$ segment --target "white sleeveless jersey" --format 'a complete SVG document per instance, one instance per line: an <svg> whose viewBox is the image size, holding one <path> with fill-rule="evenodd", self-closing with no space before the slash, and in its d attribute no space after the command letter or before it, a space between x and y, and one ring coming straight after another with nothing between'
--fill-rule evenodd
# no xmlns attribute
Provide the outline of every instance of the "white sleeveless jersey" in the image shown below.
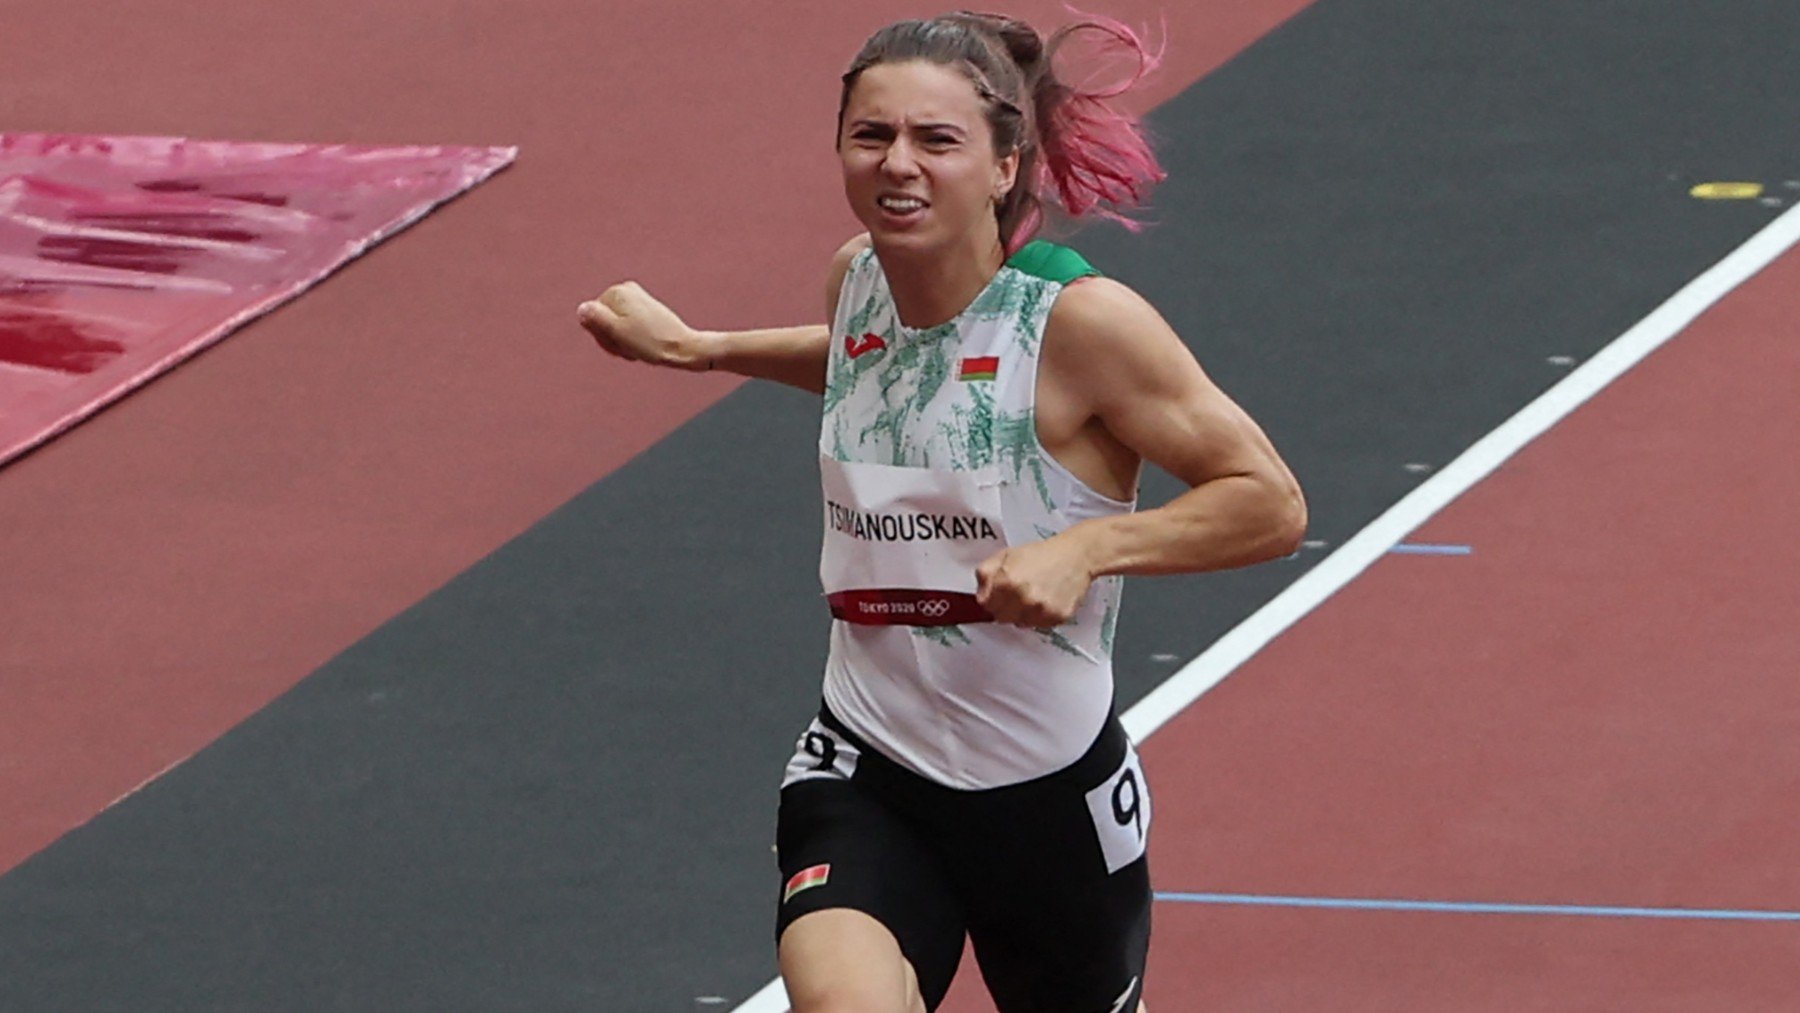
<svg viewBox="0 0 1800 1013"><path fill-rule="evenodd" d="M1034 242L1008 263L960 316L924 331L902 326L877 257L869 250L855 256L840 292L829 355L820 448L826 522L820 574L834 617L823 693L826 706L853 731L906 768L948 787L975 789L1018 783L1064 768L1090 747L1112 707L1111 652L1123 578L1095 580L1072 620L1052 630L1034 630L991 622L974 599L976 566L1002 548L1048 538L1085 519L1129 512L1134 505L1100 495L1051 458L1038 441L1034 409L1037 369L1046 319L1063 284L1019 267L1055 259L1087 266L1068 250Z"/></svg>

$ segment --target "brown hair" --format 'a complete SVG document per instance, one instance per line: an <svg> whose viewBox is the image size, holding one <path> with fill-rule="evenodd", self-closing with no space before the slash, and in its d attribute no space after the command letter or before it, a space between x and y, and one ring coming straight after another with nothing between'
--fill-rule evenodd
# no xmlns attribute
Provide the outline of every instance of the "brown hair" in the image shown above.
<svg viewBox="0 0 1800 1013"><path fill-rule="evenodd" d="M1017 151L1020 158L1017 182L996 209L1001 238L1009 253L1026 244L1042 224L1047 197L1075 219L1091 214L1136 225L1119 212L1141 204L1151 186L1165 177L1136 119L1111 107L1108 101L1131 87L1160 62L1127 25L1091 14L1045 38L1026 22L1003 15L961 11L929 19L900 21L882 28L869 38L844 75L838 118L840 132L852 89L864 70L876 64L920 60L959 68L970 79L983 102L998 158ZM1103 92L1078 88L1059 80L1051 61L1064 42L1080 31L1093 31L1137 57L1137 72L1121 86Z"/></svg>

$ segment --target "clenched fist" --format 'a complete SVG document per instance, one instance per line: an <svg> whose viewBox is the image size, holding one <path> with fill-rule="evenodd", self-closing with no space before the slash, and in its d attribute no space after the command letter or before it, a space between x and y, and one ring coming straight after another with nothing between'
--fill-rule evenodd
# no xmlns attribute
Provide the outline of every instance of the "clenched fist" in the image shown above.
<svg viewBox="0 0 1800 1013"><path fill-rule="evenodd" d="M1006 548L987 559L977 569L977 600L998 622L1033 628L1050 628L1068 621L1078 609L1095 576L1085 566L1082 547L1066 533L1047 540Z"/></svg>
<svg viewBox="0 0 1800 1013"><path fill-rule="evenodd" d="M579 305L578 320L604 351L624 359L694 371L711 369L712 360L707 351L704 336L692 329L675 313L634 282L626 282L609 288L597 298Z"/></svg>

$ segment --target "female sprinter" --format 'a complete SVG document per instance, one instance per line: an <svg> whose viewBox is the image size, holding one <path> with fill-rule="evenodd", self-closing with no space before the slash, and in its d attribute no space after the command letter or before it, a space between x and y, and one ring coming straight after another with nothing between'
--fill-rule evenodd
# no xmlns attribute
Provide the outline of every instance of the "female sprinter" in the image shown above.
<svg viewBox="0 0 1800 1013"><path fill-rule="evenodd" d="M617 285L579 309L580 322L614 356L686 370L725 369L822 393L821 464L826 519L821 574L833 617L822 710L802 735L783 782L778 824L780 965L794 1010L931 1011L944 998L968 935L999 1010L1116 1013L1140 1008L1152 901L1144 852L1151 802L1137 758L1114 713L1110 656L1123 576L1242 566L1292 552L1306 523L1298 485L1258 427L1211 382L1160 314L1125 286L1101 277L1071 250L1029 240L1046 199L1075 216L1132 203L1161 173L1132 121L1058 79L1051 58L1070 31L1093 31L1149 61L1125 26L1093 18L1044 40L1028 25L1002 16L964 13L886 26L868 41L844 76L838 142L847 201L867 231L837 252L827 283L829 326L726 333L696 331L634 284ZM1133 512L1140 463L1147 459L1186 481L1191 490L1158 509Z"/></svg>

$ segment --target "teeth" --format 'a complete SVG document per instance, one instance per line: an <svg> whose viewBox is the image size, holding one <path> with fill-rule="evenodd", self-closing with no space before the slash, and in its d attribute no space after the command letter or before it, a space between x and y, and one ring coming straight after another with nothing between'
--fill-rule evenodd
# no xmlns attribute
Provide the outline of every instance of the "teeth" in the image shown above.
<svg viewBox="0 0 1800 1013"><path fill-rule="evenodd" d="M924 204L921 200L909 198L903 198L881 197L878 202L883 208L894 211L907 212L922 208Z"/></svg>

